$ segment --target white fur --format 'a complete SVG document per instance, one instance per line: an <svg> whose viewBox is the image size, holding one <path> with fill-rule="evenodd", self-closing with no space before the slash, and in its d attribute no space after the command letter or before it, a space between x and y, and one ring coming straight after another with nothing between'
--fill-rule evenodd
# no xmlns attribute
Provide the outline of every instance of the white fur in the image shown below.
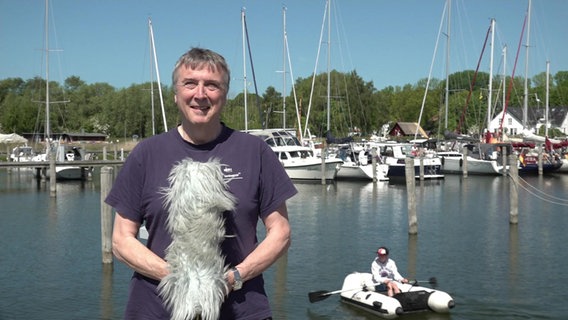
<svg viewBox="0 0 568 320"><path fill-rule="evenodd" d="M173 320L187 320L197 318L205 320L215 320L219 318L220 307L228 290L225 275L228 268L225 264L225 258L220 251L220 244L225 235L223 212L234 209L236 199L228 190L222 174L220 163L216 158L205 163L194 161L188 157L172 168L169 178L170 187L164 190L168 212L167 227L172 236L172 242L166 252L166 259L170 266L171 273L160 282L158 289L166 306L171 312Z"/></svg>

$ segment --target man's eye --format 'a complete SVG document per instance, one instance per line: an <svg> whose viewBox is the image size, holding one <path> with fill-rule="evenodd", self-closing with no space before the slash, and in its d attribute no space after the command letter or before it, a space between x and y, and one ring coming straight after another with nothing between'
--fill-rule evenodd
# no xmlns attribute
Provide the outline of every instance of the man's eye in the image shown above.
<svg viewBox="0 0 568 320"><path fill-rule="evenodd" d="M219 89L219 85L218 85L214 83L208 83L210 84L206 84L206 88L210 91L215 91Z"/></svg>
<svg viewBox="0 0 568 320"><path fill-rule="evenodd" d="M197 87L197 83L188 81L189 82L185 82L184 81L183 86L188 89L193 89Z"/></svg>

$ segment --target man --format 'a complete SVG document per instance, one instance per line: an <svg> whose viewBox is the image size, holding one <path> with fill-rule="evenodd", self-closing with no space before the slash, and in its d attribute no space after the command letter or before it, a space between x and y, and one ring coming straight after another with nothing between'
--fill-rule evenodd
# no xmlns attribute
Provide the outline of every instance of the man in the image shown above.
<svg viewBox="0 0 568 320"><path fill-rule="evenodd" d="M128 157L118 175L114 185L106 200L116 211L113 235L113 252L116 257L134 270L129 292L129 297L125 312L125 319L170 319L171 311L164 306L164 302L157 289L160 283L170 272L170 266L164 258L173 238L166 228L168 213L163 193L169 186L168 178L173 166L188 158L194 161L207 162L214 158L219 160L228 190L236 200L235 210L224 213L226 234L233 236L225 238L221 247L226 263L231 269L226 275L226 283L229 291L221 308L220 319L271 319L271 313L264 287L262 273L287 251L290 244L290 229L285 201L295 195L297 191L270 147L258 137L232 130L221 123L221 113L226 103L230 80L230 71L223 57L208 49L194 48L180 57L175 66L172 77L175 94L174 98L181 115L181 124L167 132L141 141ZM260 218L266 227L266 238L258 244L255 228ZM147 247L137 239L138 230L144 222L149 234ZM190 255L199 253L186 252Z"/></svg>
<svg viewBox="0 0 568 320"><path fill-rule="evenodd" d="M373 261L371 267L373 278L373 282L379 284L377 287L377 291L387 291L388 297L400 293L400 289L398 287L397 282L408 283L408 280L403 277L398 271L395 261L389 258L389 249L385 247L379 247L377 251L377 257Z"/></svg>

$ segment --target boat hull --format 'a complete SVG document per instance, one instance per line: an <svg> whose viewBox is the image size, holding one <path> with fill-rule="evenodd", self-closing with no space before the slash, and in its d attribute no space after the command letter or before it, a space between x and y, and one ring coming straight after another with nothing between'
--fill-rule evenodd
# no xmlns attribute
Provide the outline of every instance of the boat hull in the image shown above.
<svg viewBox="0 0 568 320"><path fill-rule="evenodd" d="M448 313L455 305L452 297L446 292L425 287L408 284L398 284L402 292L392 297L387 296L386 294L374 291L375 284L370 273L352 273L347 276L344 281L341 294L341 301L350 305L369 312L382 318L389 319L394 319L404 314L418 312L425 312Z"/></svg>
<svg viewBox="0 0 568 320"><path fill-rule="evenodd" d="M441 171L441 160L438 158L424 158L422 165L419 158L414 158L415 179L419 179L421 176L421 165L423 168L423 179L443 179L444 175ZM398 160L390 162L387 160L389 166L388 175L389 178L404 179L406 175L406 167L404 159L398 159Z"/></svg>
<svg viewBox="0 0 568 320"><path fill-rule="evenodd" d="M293 180L322 180L322 162L313 162L315 163L305 164L283 163L284 168L289 177ZM336 176L340 163L336 162L326 162L325 167L324 174L325 180L334 180Z"/></svg>
<svg viewBox="0 0 568 320"><path fill-rule="evenodd" d="M526 165L521 165L519 168L519 174L538 174L539 172L538 164L528 164ZM558 172L561 167L562 167L562 163L551 163L547 164L543 164L542 167L542 172L545 173L549 173Z"/></svg>
<svg viewBox="0 0 568 320"><path fill-rule="evenodd" d="M73 180L82 180L86 179L88 169L84 167L74 166L56 166L56 181ZM40 168L42 169L35 171L41 175L37 178L45 177L47 179L51 179L50 175L49 168Z"/></svg>
<svg viewBox="0 0 568 320"><path fill-rule="evenodd" d="M492 175L499 175L503 173L503 166L499 164L496 160L483 160L467 156L467 174ZM459 156L447 156L439 153L438 155L441 159L442 164L441 169L441 173L456 174L462 174L465 168L464 165L463 157L460 153Z"/></svg>
<svg viewBox="0 0 568 320"><path fill-rule="evenodd" d="M562 160L562 164L560 168L559 167L558 172L567 173L568 171L568 159L564 158L560 159Z"/></svg>
<svg viewBox="0 0 568 320"><path fill-rule="evenodd" d="M519 158L519 174L538 174L539 172L538 156L533 155L529 156L522 156L522 154ZM542 173L549 173L556 172L562 168L563 164L562 159L554 159L548 158L542 160Z"/></svg>
<svg viewBox="0 0 568 320"><path fill-rule="evenodd" d="M372 164L362 165L358 165L352 162L350 163L343 163L338 170L336 178L346 180L367 180L372 181L375 177L379 181L389 181L388 174L389 166L382 164L376 164L376 175L373 174L373 168Z"/></svg>

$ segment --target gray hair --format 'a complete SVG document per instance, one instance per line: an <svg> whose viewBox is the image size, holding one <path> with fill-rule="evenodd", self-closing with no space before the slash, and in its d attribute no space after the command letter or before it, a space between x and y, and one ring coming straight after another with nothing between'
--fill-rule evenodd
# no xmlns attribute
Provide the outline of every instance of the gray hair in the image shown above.
<svg viewBox="0 0 568 320"><path fill-rule="evenodd" d="M172 82L175 89L178 78L178 71L181 66L188 68L200 70L204 68L208 68L213 71L216 72L224 73L225 77L225 82L223 85L226 92L228 92L230 83L230 69L223 56L209 49L193 47L181 56L176 63L172 75Z"/></svg>

